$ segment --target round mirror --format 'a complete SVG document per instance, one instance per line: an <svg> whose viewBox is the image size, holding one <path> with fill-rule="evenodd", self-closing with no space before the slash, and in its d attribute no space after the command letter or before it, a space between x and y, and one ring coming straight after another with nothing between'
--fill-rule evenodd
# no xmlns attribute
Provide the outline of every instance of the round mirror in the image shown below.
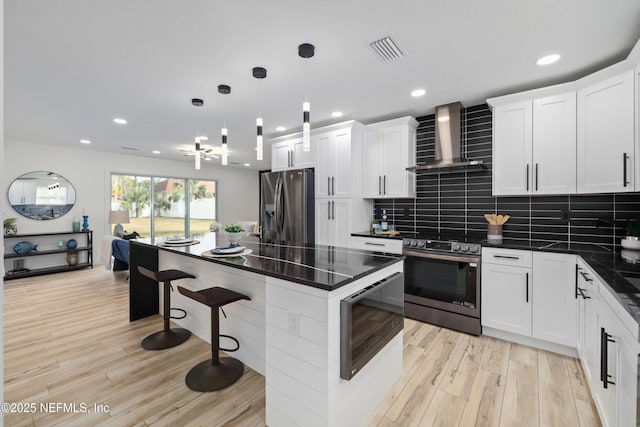
<svg viewBox="0 0 640 427"><path fill-rule="evenodd" d="M38 171L24 174L13 181L8 190L8 200L15 211L25 217L36 220L48 220L55 219L67 213L74 205L76 197L75 189L67 179L54 172Z"/></svg>

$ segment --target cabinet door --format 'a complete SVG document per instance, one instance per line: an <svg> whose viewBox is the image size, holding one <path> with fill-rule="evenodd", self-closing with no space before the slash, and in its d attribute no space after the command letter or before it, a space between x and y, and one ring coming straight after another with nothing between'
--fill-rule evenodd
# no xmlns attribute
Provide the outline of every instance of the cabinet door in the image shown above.
<svg viewBox="0 0 640 427"><path fill-rule="evenodd" d="M481 320L482 326L490 327L527 336L531 336L531 276L531 269L526 268L483 263L481 275L482 285L482 305Z"/></svg>
<svg viewBox="0 0 640 427"><path fill-rule="evenodd" d="M634 81L633 70L629 71L578 91L577 106L577 193L616 192L633 191L634 187L634 90Z"/></svg>
<svg viewBox="0 0 640 427"><path fill-rule="evenodd" d="M292 169L300 169L304 168L315 167L315 156L313 146L310 151L303 151L303 144L301 138L293 143L292 154Z"/></svg>
<svg viewBox="0 0 640 427"><path fill-rule="evenodd" d="M317 146L317 167L315 173L315 185L316 197L329 197L331 194L331 179L335 174L336 170L336 166L334 161L335 157L335 137L332 138L332 134L324 134L313 137L311 142Z"/></svg>
<svg viewBox="0 0 640 427"><path fill-rule="evenodd" d="M346 248L350 247L350 237L351 229L350 231L351 217L351 203L350 199L332 199L332 221L334 229L333 240L333 245L336 246Z"/></svg>
<svg viewBox="0 0 640 427"><path fill-rule="evenodd" d="M280 171L289 169L291 165L291 145L287 142L280 142L272 144L272 171Z"/></svg>
<svg viewBox="0 0 640 427"><path fill-rule="evenodd" d="M382 186L382 196L387 198L406 197L407 191L407 173L406 169L407 165L407 128L396 127L383 130L383 140L384 138L382 157L383 161Z"/></svg>
<svg viewBox="0 0 640 427"><path fill-rule="evenodd" d="M362 185L364 198L378 198L382 196L382 186L383 142L384 142L382 130L376 129L374 130L369 130L364 133L363 162L363 180Z"/></svg>
<svg viewBox="0 0 640 427"><path fill-rule="evenodd" d="M334 158L333 162L335 166L332 183L332 195L335 197L348 197L352 195L353 176L352 172L353 168L352 162L351 135L351 130L347 129L335 133L334 138Z"/></svg>
<svg viewBox="0 0 640 427"><path fill-rule="evenodd" d="M316 238L316 243L322 245L333 245L333 237L335 226L334 228L332 217L332 199L317 199L315 205Z"/></svg>
<svg viewBox="0 0 640 427"><path fill-rule="evenodd" d="M576 347L576 321L578 301L576 297L576 256L569 254L538 252L533 252L533 281L532 292L533 308L532 337L571 347Z"/></svg>
<svg viewBox="0 0 640 427"><path fill-rule="evenodd" d="M635 89L634 93L635 99L635 115L634 119L635 125L635 144L636 150L640 150L640 64L635 69ZM640 190L640 152L637 152L635 162L635 189Z"/></svg>
<svg viewBox="0 0 640 427"><path fill-rule="evenodd" d="M614 323L612 321L612 313L606 303L602 303L597 315L598 319L599 341L597 364L598 363L596 383L596 400L603 418L603 424L606 426L617 426L617 384L618 378L617 367L619 347ZM605 388L603 379L611 382Z"/></svg>
<svg viewBox="0 0 640 427"><path fill-rule="evenodd" d="M532 105L531 100L497 107L494 111L493 148L493 195L514 195L527 194L531 193L532 159Z"/></svg>
<svg viewBox="0 0 640 427"><path fill-rule="evenodd" d="M636 425L636 417L638 378L638 343L633 341L632 337L625 333L621 333L618 337L617 366L618 371L617 382L618 393L617 394L618 400L617 405L618 413L617 417L619 426L632 426Z"/></svg>
<svg viewBox="0 0 640 427"><path fill-rule="evenodd" d="M532 188L534 194L572 194L576 192L576 92L572 92L547 98L534 99L533 104L533 119Z"/></svg>

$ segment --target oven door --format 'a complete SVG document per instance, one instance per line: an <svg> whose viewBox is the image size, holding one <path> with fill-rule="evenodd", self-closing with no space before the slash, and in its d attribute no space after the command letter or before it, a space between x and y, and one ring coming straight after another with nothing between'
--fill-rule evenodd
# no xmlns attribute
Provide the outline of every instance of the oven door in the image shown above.
<svg viewBox="0 0 640 427"><path fill-rule="evenodd" d="M419 253L406 250L402 253L406 256L404 265L405 281L405 301L424 306L440 309L473 317L480 317L480 258L430 253Z"/></svg>

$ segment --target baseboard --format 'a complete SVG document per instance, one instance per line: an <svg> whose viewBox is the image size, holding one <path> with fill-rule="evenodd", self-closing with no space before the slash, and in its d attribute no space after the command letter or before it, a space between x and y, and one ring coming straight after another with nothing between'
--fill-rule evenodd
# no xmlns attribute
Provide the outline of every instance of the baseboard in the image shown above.
<svg viewBox="0 0 640 427"><path fill-rule="evenodd" d="M483 335L484 335L532 347L575 358L578 358L578 356L576 348L559 344L552 343L534 338L508 332L484 326L483 325L482 330Z"/></svg>

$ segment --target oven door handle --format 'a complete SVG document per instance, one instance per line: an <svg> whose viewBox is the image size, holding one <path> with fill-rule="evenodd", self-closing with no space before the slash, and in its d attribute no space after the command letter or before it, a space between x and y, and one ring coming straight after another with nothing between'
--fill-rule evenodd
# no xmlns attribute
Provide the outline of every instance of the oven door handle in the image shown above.
<svg viewBox="0 0 640 427"><path fill-rule="evenodd" d="M480 257L475 257L469 256L469 257L453 255L438 254L432 253L417 252L405 249L403 251L403 255L429 259L433 259L458 262L476 263L480 263Z"/></svg>

